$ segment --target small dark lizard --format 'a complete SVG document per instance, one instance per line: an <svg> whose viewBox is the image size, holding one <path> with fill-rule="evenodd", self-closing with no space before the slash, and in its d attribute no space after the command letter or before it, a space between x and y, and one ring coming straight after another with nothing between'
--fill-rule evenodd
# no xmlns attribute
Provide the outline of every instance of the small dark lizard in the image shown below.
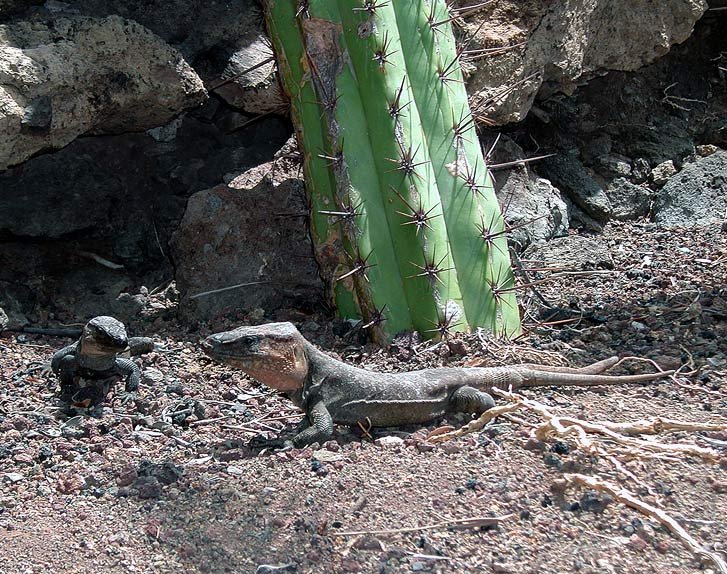
<svg viewBox="0 0 727 574"><path fill-rule="evenodd" d="M351 366L325 355L306 340L292 324L287 322L244 327L211 335L202 342L203 350L214 359L238 368L267 386L283 392L306 413L309 426L293 438L293 445L298 446L329 440L334 422L352 425L360 422L373 427L385 427L427 422L451 412L481 413L495 405L494 401L487 391L493 388L503 389L555 385L591 386L643 382L669 376L673 371L627 376L611 376L599 374L616 364L619 358L613 357L579 369L526 364L498 367L435 368L399 373L379 373Z"/></svg>
<svg viewBox="0 0 727 574"><path fill-rule="evenodd" d="M125 388L124 403L135 399L141 376L140 369L130 357L140 355L155 349L152 339L145 337L128 337L123 323L110 316L99 316L90 320L85 326L78 341L56 352L51 361L51 369L60 378L62 395L70 398L71 404L77 408L86 408L93 407L102 402L113 384L121 378L125 378Z"/></svg>

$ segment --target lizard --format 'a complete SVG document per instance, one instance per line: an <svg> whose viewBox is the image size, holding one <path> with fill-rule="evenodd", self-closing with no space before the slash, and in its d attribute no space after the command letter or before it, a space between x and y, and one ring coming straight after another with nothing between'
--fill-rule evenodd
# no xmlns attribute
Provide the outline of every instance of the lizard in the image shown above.
<svg viewBox="0 0 727 574"><path fill-rule="evenodd" d="M353 425L364 422L370 427L390 427L429 422L451 412L479 414L496 405L488 391L493 388L505 390L539 386L587 386L645 382L672 375L675 371L664 371L648 374L613 376L601 374L619 362L618 357L612 357L581 368L559 367L531 364L491 367L443 367L396 373L381 373L352 366L328 356L307 341L291 322L280 322L239 328L210 335L201 342L202 350L214 360L237 368L267 386L282 392L307 415L303 430L293 438L293 446L300 447L316 442L321 444L331 438L334 423Z"/></svg>
<svg viewBox="0 0 727 574"><path fill-rule="evenodd" d="M154 349L154 343L150 337L128 337L124 324L111 316L98 316L88 321L77 341L57 351L52 357L50 368L60 379L62 396L69 397L72 406L78 408L91 408L101 403L105 398L112 384L122 378L125 379L124 403L135 400L141 376L140 368L130 357L141 355Z"/></svg>

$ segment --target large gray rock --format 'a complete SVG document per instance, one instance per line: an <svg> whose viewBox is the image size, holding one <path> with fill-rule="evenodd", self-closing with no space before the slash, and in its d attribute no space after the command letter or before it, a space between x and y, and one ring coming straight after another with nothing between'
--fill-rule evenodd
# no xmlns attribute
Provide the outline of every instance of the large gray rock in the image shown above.
<svg viewBox="0 0 727 574"><path fill-rule="evenodd" d="M612 207L608 197L603 189L592 177L577 157L567 153L563 153L556 156L545 159L538 165L539 172L552 181L555 186L568 196L570 200L588 216L600 223L607 221L612 213Z"/></svg>
<svg viewBox="0 0 727 574"><path fill-rule="evenodd" d="M28 8L29 6L42 4L44 0L0 0L0 20L19 13Z"/></svg>
<svg viewBox="0 0 727 574"><path fill-rule="evenodd" d="M223 98L231 105L252 114L262 114L272 112L287 114L288 103L282 92L275 72L276 66L269 40L264 35L250 40L249 44L239 47L230 57L227 64L220 74L221 79L209 84L210 90Z"/></svg>
<svg viewBox="0 0 727 574"><path fill-rule="evenodd" d="M16 329L21 328L29 323L29 315L35 302L36 294L31 288L21 284L21 281L4 281L0 278L0 304L2 307L2 315L5 317L0 317L0 323L4 323L0 331L6 328ZM0 265L9 263L13 250L5 244L0 252Z"/></svg>
<svg viewBox="0 0 727 574"><path fill-rule="evenodd" d="M721 151L706 158L699 159L695 162L687 165L677 174L672 177L657 194L654 209L654 218L656 223L664 227L695 226L724 221L727 216L727 152Z"/></svg>
<svg viewBox="0 0 727 574"><path fill-rule="evenodd" d="M240 175L228 183L194 194L190 199L183 219L171 242L172 254L175 264L177 285L182 295L181 308L185 315L206 320L219 314L261 307L268 311L287 304L300 308L320 305L323 298L323 286L319 277L305 223L307 210L302 181L297 175L298 165L285 166L286 160L280 160L275 164L263 164ZM220 291L197 297L201 293Z"/></svg>
<svg viewBox="0 0 727 574"><path fill-rule="evenodd" d="M236 0L232 2L211 2L207 0L81 0L70 0L67 5L82 14L99 17L115 14L140 23L180 51L203 80L208 91L216 93L233 105L250 113L260 113L285 108L274 72L274 63L270 62L246 74L242 73L272 56L271 49L266 37L259 0Z"/></svg>
<svg viewBox="0 0 727 574"><path fill-rule="evenodd" d="M494 174L495 189L505 222L512 230L508 236L510 243L520 250L534 243L539 243L567 232L569 224L568 209L559 192L547 179L536 177L530 170L527 164L519 164L503 170L497 170ZM491 164L506 163L524 159L525 155L520 147L508 137L502 136L499 140L492 157Z"/></svg>
<svg viewBox="0 0 727 574"><path fill-rule="evenodd" d="M496 0L467 19L467 31L475 36L469 45L470 49L490 48L522 45L497 55L490 55L477 60L469 81L469 88L476 102L495 99L487 111L488 118L498 124L521 120L528 112L538 91L545 92L561 91L569 93L586 80L611 70L632 71L667 53L672 44L683 42L690 34L694 24L708 7L704 0L667 0L656 2L649 0L556 0L548 2L537 0ZM503 96L503 87L513 89Z"/></svg>
<svg viewBox="0 0 727 574"><path fill-rule="evenodd" d="M199 105L207 96L201 80L178 52L138 23L115 16L100 19L68 15L27 21L17 21L0 26L0 127L4 137L0 139L0 170L21 162L40 151L63 147L82 134L103 134L142 130L164 124L184 110Z"/></svg>
<svg viewBox="0 0 727 574"><path fill-rule="evenodd" d="M613 269L613 260L606 244L599 236L591 237L580 235L570 235L563 237L556 238L544 244L534 245L525 251L524 258L535 261L545 266L555 266L572 271L608 269Z"/></svg>
<svg viewBox="0 0 727 574"><path fill-rule="evenodd" d="M213 109L217 122L207 120L208 110L220 102L214 99L197 111L186 114L177 127L173 138L160 143L144 132L100 137L80 137L56 153L40 155L0 173L0 235L75 240L79 242L79 248L97 252L112 260L134 267L143 262L148 266L157 266L172 230L176 228L184 212L186 198L195 192L218 184L225 173L238 173L267 160L289 138L289 126L277 118L262 119L253 127L231 133L222 130L226 115L223 110ZM0 281L6 273L0 268Z"/></svg>
<svg viewBox="0 0 727 574"><path fill-rule="evenodd" d="M649 212L652 195L651 190L647 187L635 184L624 178L620 177L613 180L607 187L606 192L612 207L612 214L613 218L621 220L632 220L647 216Z"/></svg>

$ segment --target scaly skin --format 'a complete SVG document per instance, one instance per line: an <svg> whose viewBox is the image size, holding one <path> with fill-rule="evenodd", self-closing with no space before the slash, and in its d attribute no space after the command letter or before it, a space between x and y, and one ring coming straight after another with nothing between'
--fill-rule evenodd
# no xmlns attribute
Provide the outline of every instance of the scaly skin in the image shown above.
<svg viewBox="0 0 727 574"><path fill-rule="evenodd" d="M613 357L579 369L526 364L502 367L435 368L394 374L373 372L348 365L325 355L308 342L290 322L244 327L211 335L202 342L203 349L213 359L238 368L267 386L285 393L295 404L306 412L310 426L297 435L292 442L298 447L315 442L321 443L331 438L333 423L354 424L359 422L376 428L428 422L452 411L479 414L495 405L487 391L494 388L515 390L524 387L558 385L586 386L623 384L650 381L670 375L673 371L627 376L611 376L599 374L616 364L619 358Z"/></svg>
<svg viewBox="0 0 727 574"><path fill-rule="evenodd" d="M87 323L78 341L56 352L51 361L51 369L59 377L63 394L71 396L71 404L78 408L87 408L95 406L104 400L111 385L121 378L125 379L125 388L124 403L135 399L141 376L140 369L129 357L139 355L153 350L154 344L150 337L128 337L124 325L114 317L100 316L94 318Z"/></svg>

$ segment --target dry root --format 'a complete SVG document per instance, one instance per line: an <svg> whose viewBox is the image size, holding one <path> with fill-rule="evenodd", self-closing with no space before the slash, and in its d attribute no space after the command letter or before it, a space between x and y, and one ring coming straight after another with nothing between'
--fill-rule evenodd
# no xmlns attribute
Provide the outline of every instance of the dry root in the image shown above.
<svg viewBox="0 0 727 574"><path fill-rule="evenodd" d="M639 499L630 492L612 483L581 474L564 474L562 484L557 485L564 489L570 486L582 486L609 494L616 500L650 517L665 527L683 543L691 552L700 557L710 560L719 570L721 574L727 574L727 564L719 554L705 549L674 519L665 512Z"/></svg>
<svg viewBox="0 0 727 574"><path fill-rule="evenodd" d="M691 456L713 464L721 459L717 451L692 444L673 443L669 444L627 435L656 434L671 431L727 431L727 424L697 423L658 418L625 423L601 422L594 423L568 416L559 416L544 404L515 393L492 389L492 393L510 401L486 411L482 416L460 429L431 436L428 441L435 443L443 442L482 429L488 422L501 415L506 415L515 411L523 411L535 414L544 422L527 425L532 426L531 435L543 441L554 437L571 439L583 453L606 459L621 473L641 486L651 490L630 471L625 468L617 456L630 458L679 460L682 456ZM727 574L727 564L719 554L702 548L696 540L666 512L641 500L627 490L621 488L612 483L581 474L564 474L563 479L554 484L564 489L572 485L583 486L608 493L617 500L653 518L681 540L694 554L712 561L722 574Z"/></svg>
<svg viewBox="0 0 727 574"><path fill-rule="evenodd" d="M492 393L511 401L486 411L477 419L454 431L429 437L430 442L439 443L480 430L489 422L498 416L518 410L526 410L534 413L545 420L532 431L538 439L545 440L554 436L573 439L581 450L591 455L607 455L617 453L627 457L652 458L667 458L682 455L693 456L709 462L719 462L720 454L713 449L690 444L673 443L669 444L627 436L634 434L655 434L668 431L716 431L727 430L727 424L697 423L657 418L626 423L600 422L594 423L567 416L559 416L552 412L546 405L518 394L492 388ZM606 452L602 444L594 442L588 434L604 436L610 443L620 445Z"/></svg>

